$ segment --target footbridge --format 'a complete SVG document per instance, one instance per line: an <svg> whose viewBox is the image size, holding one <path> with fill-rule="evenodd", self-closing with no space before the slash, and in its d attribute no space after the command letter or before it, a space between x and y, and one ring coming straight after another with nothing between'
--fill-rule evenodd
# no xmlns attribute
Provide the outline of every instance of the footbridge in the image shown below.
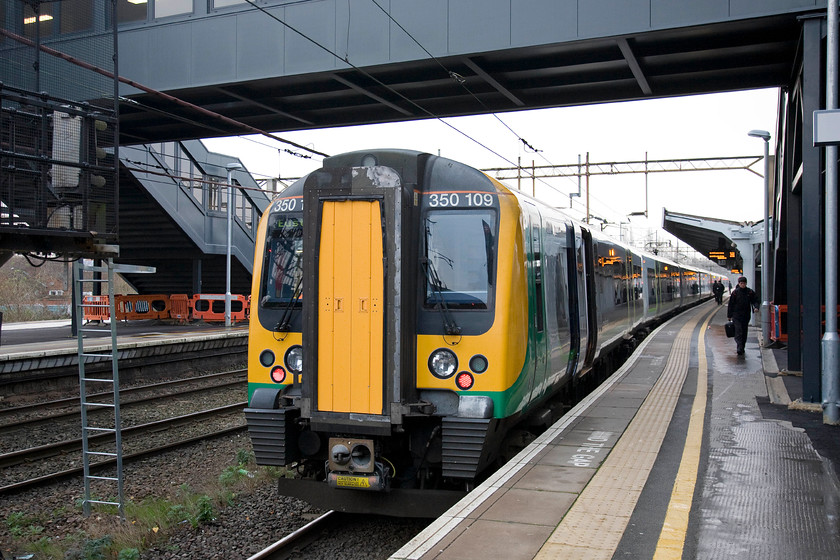
<svg viewBox="0 0 840 560"><path fill-rule="evenodd" d="M674 0L433 0L418 3L410 0L227 1L198 3L185 12L157 19L153 9L120 27L120 73L154 90L160 90L248 126L279 131L410 120L789 85L801 42L802 18L819 12L826 4L815 0L718 0L710 3ZM120 93L132 101L121 105L122 143L240 134L249 130L232 122L210 117L124 83Z"/></svg>

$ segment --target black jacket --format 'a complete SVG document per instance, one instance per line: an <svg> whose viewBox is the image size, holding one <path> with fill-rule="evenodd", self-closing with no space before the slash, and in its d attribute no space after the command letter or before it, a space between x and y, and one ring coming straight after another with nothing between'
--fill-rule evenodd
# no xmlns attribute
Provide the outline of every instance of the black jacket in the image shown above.
<svg viewBox="0 0 840 560"><path fill-rule="evenodd" d="M745 321L749 321L751 314L751 310L758 305L758 299L756 293L751 289L747 287L742 288L739 285L731 294L728 305L728 317Z"/></svg>

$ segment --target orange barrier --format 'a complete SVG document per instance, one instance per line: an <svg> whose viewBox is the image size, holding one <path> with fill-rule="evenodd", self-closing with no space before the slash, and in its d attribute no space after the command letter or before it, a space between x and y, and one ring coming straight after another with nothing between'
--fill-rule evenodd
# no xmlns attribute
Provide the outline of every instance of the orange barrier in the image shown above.
<svg viewBox="0 0 840 560"><path fill-rule="evenodd" d="M225 320L224 310L225 304L225 294L194 294L192 300L193 318L213 322L219 321L224 322ZM247 299L241 295L231 295L231 322L245 321L248 305Z"/></svg>
<svg viewBox="0 0 840 560"><path fill-rule="evenodd" d="M182 323L191 321L192 301L186 294L174 294L170 296L170 318L177 319Z"/></svg>
<svg viewBox="0 0 840 560"><path fill-rule="evenodd" d="M782 342L787 342L788 338L787 319L788 309L788 305L773 305L771 308L771 334L770 339ZM821 306L821 332L825 332L825 305ZM838 317L840 317L840 306L837 307ZM840 327L837 331L840 332Z"/></svg>
<svg viewBox="0 0 840 560"><path fill-rule="evenodd" d="M82 301L83 315L83 320L87 322L92 321L102 321L110 319L109 302L109 298L107 295L103 296L102 295L98 296L88 295L90 296L84 296Z"/></svg>
<svg viewBox="0 0 840 560"><path fill-rule="evenodd" d="M158 319L169 318L170 314L170 296L161 294L153 295L119 295L115 296L115 312L117 320L129 320Z"/></svg>
<svg viewBox="0 0 840 560"><path fill-rule="evenodd" d="M788 305L772 305L771 322L771 339L782 342L787 342L788 338L787 329L787 319Z"/></svg>

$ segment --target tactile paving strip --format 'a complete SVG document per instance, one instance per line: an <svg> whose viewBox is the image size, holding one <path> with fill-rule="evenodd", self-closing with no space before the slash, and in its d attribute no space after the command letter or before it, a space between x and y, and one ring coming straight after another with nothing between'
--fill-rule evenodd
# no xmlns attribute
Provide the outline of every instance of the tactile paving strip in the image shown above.
<svg viewBox="0 0 840 560"><path fill-rule="evenodd" d="M536 557L540 560L549 560L575 558L598 559L611 559L617 547L658 454L688 370L692 333L697 321L690 321L678 333L663 373L620 440Z"/></svg>

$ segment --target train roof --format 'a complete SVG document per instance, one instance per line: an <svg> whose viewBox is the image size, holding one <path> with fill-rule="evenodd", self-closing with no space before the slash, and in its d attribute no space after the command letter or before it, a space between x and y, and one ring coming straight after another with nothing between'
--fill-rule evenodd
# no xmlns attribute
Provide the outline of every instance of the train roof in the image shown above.
<svg viewBox="0 0 840 560"><path fill-rule="evenodd" d="M417 183L418 160L430 161L435 167L442 163L448 166L481 174L497 187L503 189L519 199L525 199L541 209L546 214L574 225L579 228L584 228L592 234L593 238L603 242L609 242L645 259L649 259L680 268L718 276L724 276L706 269L678 263L672 260L649 252L616 239L569 215L559 208L553 207L519 190L511 188L497 179L465 163L420 151L405 149L385 149L354 150L325 158L321 167L300 178L276 196L282 198L302 195L305 182L311 174L323 169L346 167L357 167L369 165L382 165L402 170L404 182Z"/></svg>

